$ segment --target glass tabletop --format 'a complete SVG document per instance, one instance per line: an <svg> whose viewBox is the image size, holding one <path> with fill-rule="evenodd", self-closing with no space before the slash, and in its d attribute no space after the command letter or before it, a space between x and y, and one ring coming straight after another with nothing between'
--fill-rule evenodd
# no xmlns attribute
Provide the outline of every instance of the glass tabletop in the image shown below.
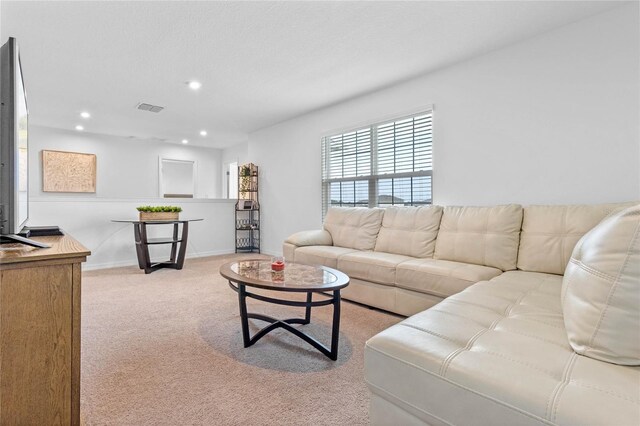
<svg viewBox="0 0 640 426"><path fill-rule="evenodd" d="M187 218L185 219L179 219L157 220L150 220L128 219L111 219L111 222L126 223L144 223L151 224L155 223L159 224L166 223L181 223L186 222L203 221L203 218Z"/></svg>
<svg viewBox="0 0 640 426"><path fill-rule="evenodd" d="M221 275L232 281L255 287L284 291L324 291L340 289L347 286L350 278L345 274L332 268L294 263L286 263L283 271L272 271L270 260L247 260L227 263L220 268Z"/></svg>

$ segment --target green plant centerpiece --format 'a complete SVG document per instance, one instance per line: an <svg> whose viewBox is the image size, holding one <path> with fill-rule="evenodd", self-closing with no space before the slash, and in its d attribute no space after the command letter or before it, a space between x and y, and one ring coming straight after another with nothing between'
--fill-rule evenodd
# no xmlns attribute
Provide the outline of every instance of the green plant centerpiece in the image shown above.
<svg viewBox="0 0 640 426"><path fill-rule="evenodd" d="M139 220L143 221L148 220L176 220L179 218L179 214L182 210L182 208L177 206L140 206L136 208L139 212Z"/></svg>

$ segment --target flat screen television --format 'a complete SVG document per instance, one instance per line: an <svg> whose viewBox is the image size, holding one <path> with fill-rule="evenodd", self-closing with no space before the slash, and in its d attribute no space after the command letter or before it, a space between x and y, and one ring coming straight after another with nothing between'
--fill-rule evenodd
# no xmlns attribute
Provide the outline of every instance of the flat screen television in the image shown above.
<svg viewBox="0 0 640 426"><path fill-rule="evenodd" d="M48 247L48 245L34 241L19 235L29 218L28 146L28 118L27 98L24 84L19 52L15 38L10 38L0 49L0 98L1 102L0 121L0 240L4 242L18 242L38 247Z"/></svg>

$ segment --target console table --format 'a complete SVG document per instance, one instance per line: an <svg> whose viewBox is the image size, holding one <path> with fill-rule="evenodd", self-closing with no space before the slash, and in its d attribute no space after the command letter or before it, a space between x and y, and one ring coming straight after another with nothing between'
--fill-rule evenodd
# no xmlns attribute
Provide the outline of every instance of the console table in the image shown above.
<svg viewBox="0 0 640 426"><path fill-rule="evenodd" d="M142 269L148 274L162 268L170 268L180 270L183 268L187 245L189 222L200 221L204 220L199 218L197 219L157 220L112 220L112 222L128 223L132 223L134 227L134 235L138 262L140 269ZM149 254L149 245L162 245L165 244L171 244L170 261L152 263ZM171 238L148 238L147 233L147 225L173 225L173 233ZM179 234L179 225L182 224L182 232Z"/></svg>
<svg viewBox="0 0 640 426"><path fill-rule="evenodd" d="M32 238L39 242L49 244L51 248L39 249L15 243L0 245L0 425L80 425L80 361L81 263L85 261L90 252L69 235Z"/></svg>

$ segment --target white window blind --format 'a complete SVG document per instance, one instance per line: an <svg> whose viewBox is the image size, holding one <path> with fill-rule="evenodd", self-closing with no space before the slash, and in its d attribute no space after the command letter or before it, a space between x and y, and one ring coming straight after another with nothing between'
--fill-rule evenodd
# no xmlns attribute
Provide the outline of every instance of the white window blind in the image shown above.
<svg viewBox="0 0 640 426"><path fill-rule="evenodd" d="M331 206L368 206L413 205L432 204L432 112L428 111L413 116L377 124L340 134L322 138L323 196L323 213Z"/></svg>

